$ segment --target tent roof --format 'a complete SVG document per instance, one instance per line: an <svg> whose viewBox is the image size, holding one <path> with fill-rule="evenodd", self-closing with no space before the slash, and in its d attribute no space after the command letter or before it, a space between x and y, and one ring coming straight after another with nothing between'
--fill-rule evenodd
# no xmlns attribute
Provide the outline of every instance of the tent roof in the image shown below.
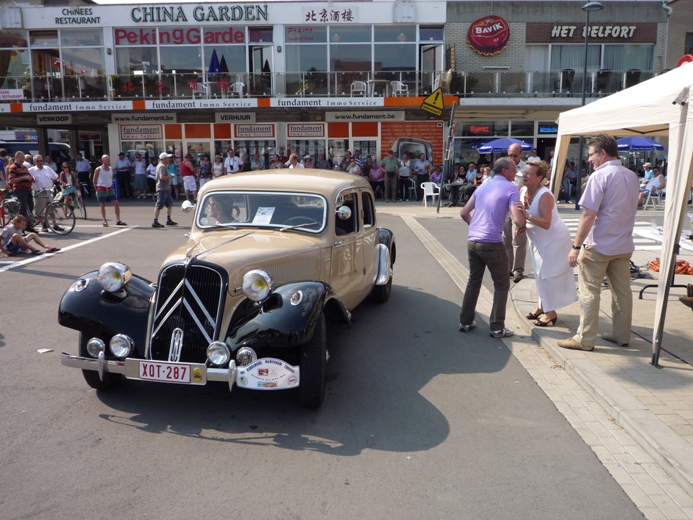
<svg viewBox="0 0 693 520"><path fill-rule="evenodd" d="M592 135L604 133L620 136L634 135L663 136L668 134L669 122L677 120L680 114L680 106L673 103L683 88L693 85L693 65L686 64L635 86L590 103L586 106L563 112L559 117L560 132L565 135Z"/></svg>

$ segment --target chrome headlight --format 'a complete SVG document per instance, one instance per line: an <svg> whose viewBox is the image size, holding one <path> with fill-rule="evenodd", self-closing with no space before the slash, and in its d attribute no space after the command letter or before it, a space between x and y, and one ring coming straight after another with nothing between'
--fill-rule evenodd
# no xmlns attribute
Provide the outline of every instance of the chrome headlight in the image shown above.
<svg viewBox="0 0 693 520"><path fill-rule="evenodd" d="M116 292L123 288L129 281L131 277L131 271L129 267L123 264L116 262L108 262L101 266L97 275L97 279L103 288L109 292Z"/></svg>
<svg viewBox="0 0 693 520"><path fill-rule="evenodd" d="M258 302L263 301L268 298L272 291L274 284L272 279L268 273L262 270L251 270L243 276L242 289L246 297L253 301Z"/></svg>
<svg viewBox="0 0 693 520"><path fill-rule="evenodd" d="M86 349L89 355L93 357L98 357L101 352L104 352L105 348L105 343L99 338L91 338L87 344Z"/></svg>
<svg viewBox="0 0 693 520"><path fill-rule="evenodd" d="M241 347L236 354L236 361L239 366L246 366L252 363L257 360L257 354L252 348L248 347Z"/></svg>
<svg viewBox="0 0 693 520"><path fill-rule="evenodd" d="M228 346L223 342L219 341L215 341L208 346L206 351L207 357L210 362L215 365L224 365L229 361L230 357L230 352Z"/></svg>
<svg viewBox="0 0 693 520"><path fill-rule="evenodd" d="M109 347L114 356L120 358L125 358L129 355L132 350L134 346L134 342L129 336L122 334L117 334L111 338L109 343Z"/></svg>

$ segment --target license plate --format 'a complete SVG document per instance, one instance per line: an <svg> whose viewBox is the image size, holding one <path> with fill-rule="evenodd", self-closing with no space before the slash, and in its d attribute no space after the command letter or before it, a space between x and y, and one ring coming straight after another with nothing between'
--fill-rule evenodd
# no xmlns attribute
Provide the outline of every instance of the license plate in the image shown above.
<svg viewBox="0 0 693 520"><path fill-rule="evenodd" d="M191 383L191 366L185 364L167 363L161 363L145 361L139 361L139 379L145 380L186 384Z"/></svg>

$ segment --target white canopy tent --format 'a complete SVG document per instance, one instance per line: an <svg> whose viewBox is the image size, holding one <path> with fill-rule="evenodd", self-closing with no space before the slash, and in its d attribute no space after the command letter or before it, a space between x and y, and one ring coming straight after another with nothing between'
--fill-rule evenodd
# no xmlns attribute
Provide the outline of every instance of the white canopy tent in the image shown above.
<svg viewBox="0 0 693 520"><path fill-rule="evenodd" d="M668 165L668 177L660 277L655 310L652 345L652 365L657 365L662 341L664 322L670 286L673 282L676 257L693 176L693 110L688 110L689 92L693 86L693 64L684 64L678 68L627 89L579 108L564 112L559 116L557 142L552 174L552 190L557 199L560 190L561 180L570 142L571 136L593 136L597 134L610 134L616 136L669 136Z"/></svg>

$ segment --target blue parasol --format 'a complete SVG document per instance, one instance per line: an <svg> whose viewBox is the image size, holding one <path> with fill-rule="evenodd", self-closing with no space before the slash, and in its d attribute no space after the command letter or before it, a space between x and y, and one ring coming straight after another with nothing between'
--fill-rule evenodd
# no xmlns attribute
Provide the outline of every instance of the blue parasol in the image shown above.
<svg viewBox="0 0 693 520"><path fill-rule="evenodd" d="M208 71L208 78L212 79L210 78L222 72L221 71L220 65L215 48L212 53L212 54Z"/></svg>
<svg viewBox="0 0 693 520"><path fill-rule="evenodd" d="M499 138L484 143L477 146L477 150L480 154L495 153L506 153L510 145L515 144L519 144L524 152L532 150L533 146L521 140L510 138Z"/></svg>
<svg viewBox="0 0 693 520"><path fill-rule="evenodd" d="M618 146L618 151L645 151L664 150L664 147L660 144L648 138L636 136L631 136L629 137L625 137L617 140Z"/></svg>

